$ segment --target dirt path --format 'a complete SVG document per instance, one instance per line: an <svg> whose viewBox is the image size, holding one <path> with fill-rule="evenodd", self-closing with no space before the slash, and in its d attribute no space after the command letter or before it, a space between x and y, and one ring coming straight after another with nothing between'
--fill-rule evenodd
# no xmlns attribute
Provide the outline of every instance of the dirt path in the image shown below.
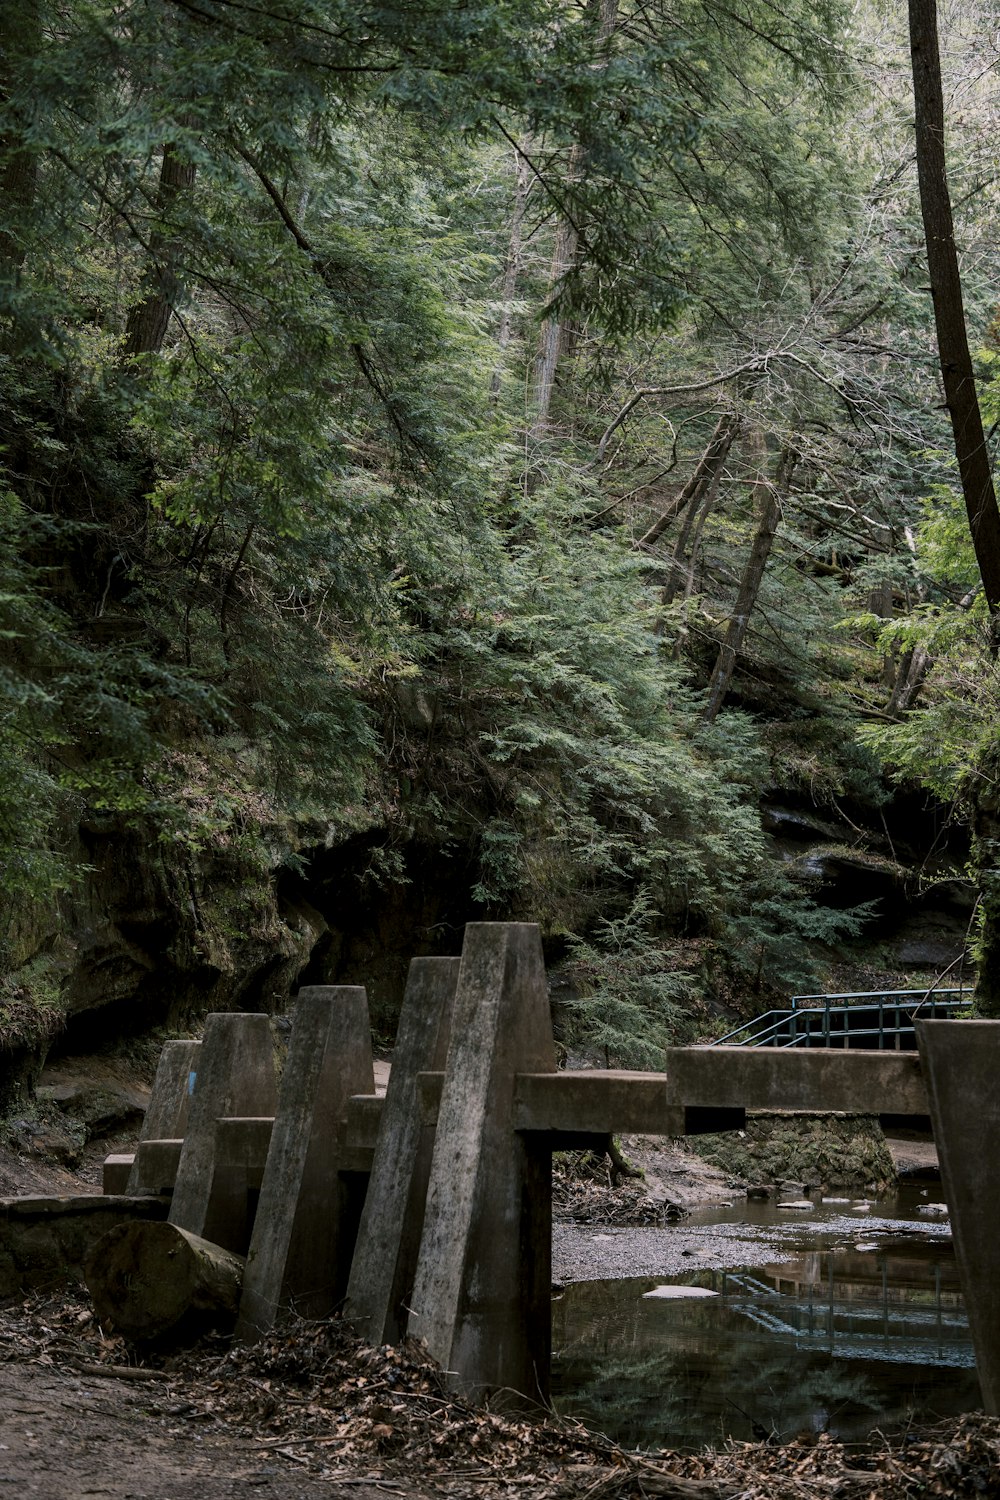
<svg viewBox="0 0 1000 1500"><path fill-rule="evenodd" d="M216 1420L207 1419L163 1382L136 1382L68 1373L49 1365L9 1363L0 1367L0 1498L30 1496L34 1500L76 1500L83 1497L111 1497L115 1500L235 1500L249 1492L276 1500L303 1500L331 1496L329 1479L302 1472L302 1465L237 1435ZM353 1483L350 1493L358 1500L375 1500L375 1486Z"/></svg>

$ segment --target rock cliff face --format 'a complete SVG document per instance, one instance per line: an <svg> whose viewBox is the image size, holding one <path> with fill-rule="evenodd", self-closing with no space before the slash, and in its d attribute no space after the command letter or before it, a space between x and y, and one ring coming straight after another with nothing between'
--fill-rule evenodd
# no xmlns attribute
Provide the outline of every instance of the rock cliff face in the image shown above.
<svg viewBox="0 0 1000 1500"><path fill-rule="evenodd" d="M180 1031L209 1010L246 1009L272 1011L283 1005L326 927L322 918L304 902L285 898L278 887L279 860L268 870L224 850L198 853L144 841L134 828L109 828L83 831L85 872L78 887L55 908L20 919L13 969L4 986L14 1012L0 1043L4 1053L0 1105L10 1109L32 1085L48 1051L87 1051L115 1038L140 1035L160 1026Z"/></svg>
<svg viewBox="0 0 1000 1500"><path fill-rule="evenodd" d="M968 851L965 829L940 826L941 809L903 796L883 809L877 821L863 808L848 808L840 821L792 805L773 802L762 807L762 821L793 878L809 891L816 903L841 910L867 904L872 909L861 941L844 954L843 969L857 968L857 981L844 977L837 981L838 988L863 990L885 984L928 984L946 975L942 982L952 985L972 984L972 966L968 959L976 901L975 884L962 871Z"/></svg>
<svg viewBox="0 0 1000 1500"><path fill-rule="evenodd" d="M333 841L318 827L269 829L246 847L222 843L199 848L143 838L139 830L108 820L89 823L75 833L84 876L56 907L18 911L6 937L12 966L0 989L0 1115L17 1111L31 1094L46 1057L90 1052L108 1042L162 1029L186 1031L209 1011L241 1009L280 1013L301 983L364 983L376 1036L391 1041L411 956L460 952L464 924L487 914L470 897L476 880L474 849L416 838L394 845L379 828ZM869 827L862 840L849 815L839 820L776 798L761 810L764 825L790 870L822 906L845 907L871 901L874 912L861 943L832 956L839 990L931 981L959 957L965 945L972 904L971 888L952 877L947 857L930 884L920 870L936 832L931 822L904 809L899 826Z"/></svg>
<svg viewBox="0 0 1000 1500"><path fill-rule="evenodd" d="M383 849L376 835L351 838L332 848L273 844L269 864L226 848L197 851L145 841L135 829L104 827L83 831L85 874L78 888L56 908L19 914L13 966L0 1001L0 1114L14 1111L31 1092L47 1056L92 1051L110 1041L164 1029L184 1032L211 1010L281 1011L301 983L365 983L376 1033L392 1038L410 958L416 954L458 952L464 923L477 915L468 894L472 881L466 862L427 845L412 844L401 857L390 882L374 878Z"/></svg>

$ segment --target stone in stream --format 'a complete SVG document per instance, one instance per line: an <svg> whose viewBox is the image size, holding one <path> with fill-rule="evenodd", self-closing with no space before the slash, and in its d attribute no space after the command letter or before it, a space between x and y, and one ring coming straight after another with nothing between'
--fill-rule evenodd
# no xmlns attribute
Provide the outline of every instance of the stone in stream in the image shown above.
<svg viewBox="0 0 1000 1500"><path fill-rule="evenodd" d="M719 1293L713 1290L696 1286L674 1285L661 1285L643 1294L643 1300L650 1299L670 1300L717 1297Z"/></svg>

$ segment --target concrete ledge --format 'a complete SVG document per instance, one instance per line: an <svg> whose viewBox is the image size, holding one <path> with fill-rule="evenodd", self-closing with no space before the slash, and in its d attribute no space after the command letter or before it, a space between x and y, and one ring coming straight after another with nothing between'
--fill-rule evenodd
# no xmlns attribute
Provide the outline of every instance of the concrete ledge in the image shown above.
<svg viewBox="0 0 1000 1500"><path fill-rule="evenodd" d="M710 1108L804 1110L815 1113L888 1114L907 1116L927 1115L930 1107L918 1055L819 1049L804 1050L726 1047L667 1048L667 1086L671 1100L689 1107Z"/></svg>
<svg viewBox="0 0 1000 1500"><path fill-rule="evenodd" d="M514 1129L574 1133L628 1133L675 1136L684 1135L684 1111L668 1101L666 1075L642 1072L591 1070L541 1074L519 1074L515 1080Z"/></svg>
<svg viewBox="0 0 1000 1500"><path fill-rule="evenodd" d="M0 1299L32 1290L47 1290L69 1282L82 1280L82 1266L95 1243L114 1226L137 1219L165 1220L169 1207L169 1198L95 1194L58 1197L20 1197L0 1200Z"/></svg>

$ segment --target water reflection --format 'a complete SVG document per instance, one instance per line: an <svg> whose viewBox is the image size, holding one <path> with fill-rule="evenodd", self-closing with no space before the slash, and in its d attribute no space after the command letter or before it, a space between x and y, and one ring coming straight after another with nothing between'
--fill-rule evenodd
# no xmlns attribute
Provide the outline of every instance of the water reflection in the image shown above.
<svg viewBox="0 0 1000 1500"><path fill-rule="evenodd" d="M776 1248L773 1263L691 1272L671 1278L579 1283L566 1288L553 1303L556 1405L633 1447L696 1447L731 1437L787 1439L826 1431L848 1442L867 1436L874 1427L890 1430L909 1420L926 1420L980 1406L973 1354L950 1241L944 1226L916 1230L913 1209L894 1204L862 1224L818 1207L810 1221L772 1230ZM673 1294L649 1295L667 1286Z"/></svg>

